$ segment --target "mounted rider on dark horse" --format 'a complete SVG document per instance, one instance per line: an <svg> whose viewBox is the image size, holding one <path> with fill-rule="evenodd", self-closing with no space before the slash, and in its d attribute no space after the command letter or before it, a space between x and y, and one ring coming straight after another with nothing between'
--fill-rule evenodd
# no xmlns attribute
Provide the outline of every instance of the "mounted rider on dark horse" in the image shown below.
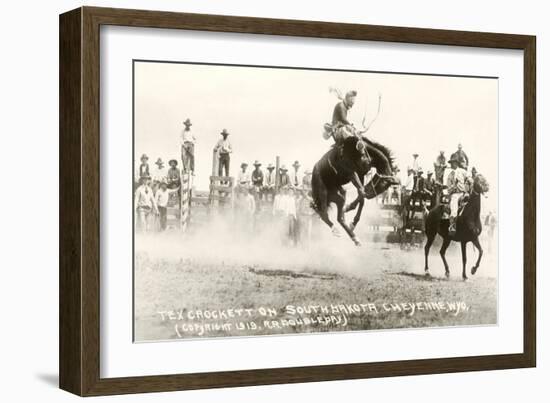
<svg viewBox="0 0 550 403"><path fill-rule="evenodd" d="M332 125L325 125L325 139L333 137L335 141L334 146L314 165L312 179L312 207L319 215L322 220L336 233L336 229L328 215L328 207L330 203L335 203L337 208L337 220L355 244L360 245L354 230L360 218L364 204L364 198L371 199L382 193L397 182L394 176L393 158L389 149L364 137L362 132L356 131L351 123L347 119L347 112L353 105L356 92L351 90L342 101L335 106ZM346 192L343 186L351 182L357 190L357 198L350 204L346 206ZM345 212L351 211L357 209L353 222L348 225L345 220ZM365 177L368 173L370 177L365 185Z"/></svg>
<svg viewBox="0 0 550 403"><path fill-rule="evenodd" d="M438 233L443 239L443 243L440 250L440 255L444 264L446 277L450 276L449 266L445 256L446 251L451 241L460 242L461 246L463 268L462 273L463 280L469 279L466 273L467 254L466 246L468 242L472 242L475 247L478 251L478 257L476 263L471 269L471 274L474 275L477 271L479 267L483 253L479 238L482 230L482 226L480 217L481 203L481 196L485 193L489 191L489 185L485 178L480 174L474 172L473 182L471 189L459 211L461 211L456 219L456 231L449 231L448 206L440 204L431 209L425 220L425 231L427 238L425 249L425 274L429 275L428 257L431 246Z"/></svg>

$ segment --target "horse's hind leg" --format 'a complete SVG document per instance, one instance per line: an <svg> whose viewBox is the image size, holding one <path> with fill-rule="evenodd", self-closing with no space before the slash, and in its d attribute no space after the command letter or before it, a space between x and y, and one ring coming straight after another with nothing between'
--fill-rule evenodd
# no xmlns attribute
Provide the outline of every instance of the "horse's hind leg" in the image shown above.
<svg viewBox="0 0 550 403"><path fill-rule="evenodd" d="M314 190L312 207L319 216L323 222L327 224L332 230L334 226L328 215L328 192L323 182L319 178L315 184Z"/></svg>
<svg viewBox="0 0 550 403"><path fill-rule="evenodd" d="M451 242L450 238L443 238L443 243L440 250L440 255L443 261L445 268L445 276L448 278L450 275L448 263L447 263L445 255L447 249Z"/></svg>
<svg viewBox="0 0 550 403"><path fill-rule="evenodd" d="M429 269L428 262L429 252L432 245L434 241L436 234L434 233L435 234L429 233L431 234L427 234L427 240L424 248L425 256L425 268L424 268L426 276L429 276Z"/></svg>
<svg viewBox="0 0 550 403"><path fill-rule="evenodd" d="M345 203L345 189L340 188L337 193L331 199L336 203L337 209L337 220L352 240L357 246L360 246L360 242L356 237L352 228L349 227L345 221L344 205Z"/></svg>
<svg viewBox="0 0 550 403"><path fill-rule="evenodd" d="M462 263L463 267L462 276L465 281L468 279L466 272L467 254L467 250L466 245L467 247L467 242L465 241L461 241L461 245Z"/></svg>
<svg viewBox="0 0 550 403"><path fill-rule="evenodd" d="M475 275L479 267L480 263L483 253L483 249L479 241L479 238L477 237L473 240L472 241L473 245L477 248L478 252L478 258L476 264L471 269L471 274L474 275Z"/></svg>

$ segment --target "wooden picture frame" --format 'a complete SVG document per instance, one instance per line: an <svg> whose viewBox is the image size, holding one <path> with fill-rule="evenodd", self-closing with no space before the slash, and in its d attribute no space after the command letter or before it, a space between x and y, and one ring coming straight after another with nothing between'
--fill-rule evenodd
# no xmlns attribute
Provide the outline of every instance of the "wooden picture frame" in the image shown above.
<svg viewBox="0 0 550 403"><path fill-rule="evenodd" d="M287 20L87 7L83 7L60 15L60 323L60 388L84 396L290 383L517 368L534 367L536 362L536 199L536 41L534 36L320 22ZM513 354L350 364L236 371L115 378L100 378L100 284L99 271L100 225L99 119L100 29L101 25L112 25L211 31L226 33L244 33L442 45L523 50L524 70L524 234L523 255L524 303L523 354Z"/></svg>

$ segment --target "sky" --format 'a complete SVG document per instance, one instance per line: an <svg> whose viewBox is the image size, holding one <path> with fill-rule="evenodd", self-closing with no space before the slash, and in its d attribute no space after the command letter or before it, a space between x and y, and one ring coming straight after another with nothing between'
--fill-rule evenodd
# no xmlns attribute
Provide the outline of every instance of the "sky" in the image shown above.
<svg viewBox="0 0 550 403"><path fill-rule="evenodd" d="M365 115L367 123L377 115L379 93L381 97L380 112L366 136L391 148L403 177L415 151L419 155L420 165L426 170L433 169L433 162L441 149L448 158L460 142L474 167L488 179L491 186L489 197L492 205L496 205L498 171L498 79L380 73L206 65L178 63L136 62L134 80L135 102L135 161L145 152L151 165L159 156L165 161L172 158L180 159L180 134L186 117L193 122L192 130L196 137L195 154L196 168L195 187L200 190L207 190L212 169L212 150L224 128L228 130L234 151L231 162L231 175L236 176L241 162L248 162L250 168L255 159L261 161L264 168L278 156L289 169L294 160L299 160L303 170L310 168L328 149L333 141L322 139L323 123L331 121L333 108L339 99L328 88L337 88L344 93L352 89L358 92L355 105L347 116L359 128Z"/></svg>

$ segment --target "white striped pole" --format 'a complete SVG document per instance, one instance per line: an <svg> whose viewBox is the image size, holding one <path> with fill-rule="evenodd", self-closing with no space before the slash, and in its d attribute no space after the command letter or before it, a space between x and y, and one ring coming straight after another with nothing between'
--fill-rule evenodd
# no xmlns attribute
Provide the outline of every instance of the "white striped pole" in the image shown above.
<svg viewBox="0 0 550 403"><path fill-rule="evenodd" d="M181 229L184 233L187 229L190 216L190 191L191 187L190 182L191 181L189 173L183 173L181 177L181 185L180 189L181 195L180 199L181 201L180 214Z"/></svg>

